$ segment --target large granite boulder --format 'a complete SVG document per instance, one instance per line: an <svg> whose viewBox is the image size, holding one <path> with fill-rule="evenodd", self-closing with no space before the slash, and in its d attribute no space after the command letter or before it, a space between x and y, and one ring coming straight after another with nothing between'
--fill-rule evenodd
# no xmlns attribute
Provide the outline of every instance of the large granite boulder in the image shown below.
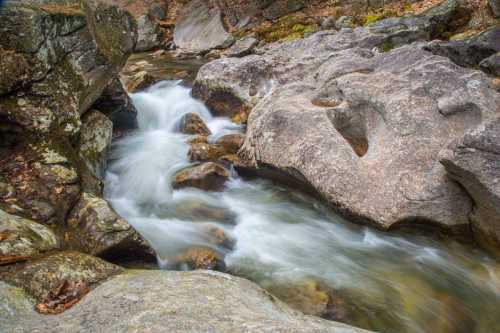
<svg viewBox="0 0 500 333"><path fill-rule="evenodd" d="M222 21L222 14L219 8L209 2L201 0L193 0L182 8L181 12L177 20L174 33L174 43L180 48L186 51L193 52L205 52L215 48L224 48L230 46L234 39L226 30Z"/></svg>
<svg viewBox="0 0 500 333"><path fill-rule="evenodd" d="M77 304L61 315L48 317L39 315L33 311L33 303L19 290L0 281L0 330L7 332L56 332L60 333L79 332L151 332L192 333L216 331L222 333L264 332L301 333L305 332L318 333L356 333L369 332L346 325L309 316L305 316L293 310L251 282L221 273L204 271L188 272L132 271L117 276L99 286L88 294Z"/></svg>
<svg viewBox="0 0 500 333"><path fill-rule="evenodd" d="M483 247L500 257L500 117L466 133L463 137L453 143L446 149L441 152L441 161L451 177L460 183L470 195L475 203L471 219L472 228L476 239Z"/></svg>
<svg viewBox="0 0 500 333"><path fill-rule="evenodd" d="M0 29L2 36L0 48L12 50L11 58L21 64L27 62L31 71L20 76L25 84L15 83L9 90L18 88L17 93L8 95L0 100L0 117L21 126L27 131L43 134L70 136L76 133L80 127L80 116L94 103L108 83L117 74L134 48L137 36L135 23L130 14L101 0L82 1L78 0L59 1L55 0L13 0L4 5L0 10Z"/></svg>
<svg viewBox="0 0 500 333"><path fill-rule="evenodd" d="M303 40L270 45L252 56L216 60L201 68L194 86L194 94L205 101L218 114L240 109L251 110L245 143L239 152L240 168L279 176L312 188L341 213L358 221L367 222L384 230L399 227L438 227L450 232L468 233L472 204L467 194L448 177L438 158L438 152L451 141L460 137L468 130L499 112L500 96L488 86L492 81L481 72L459 67L447 59L424 51L416 44L394 48L385 47L387 43L401 37L402 30L418 36L419 30L393 25L393 29L376 30L373 26L367 28L345 29L338 32L321 32ZM221 96L231 101L232 109L221 103Z"/></svg>

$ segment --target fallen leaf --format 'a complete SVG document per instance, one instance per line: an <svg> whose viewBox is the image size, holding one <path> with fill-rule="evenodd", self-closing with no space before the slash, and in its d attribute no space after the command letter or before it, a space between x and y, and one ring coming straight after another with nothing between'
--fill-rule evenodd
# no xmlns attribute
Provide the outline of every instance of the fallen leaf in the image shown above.
<svg viewBox="0 0 500 333"><path fill-rule="evenodd" d="M0 256L0 265L4 265L13 263L26 260L29 258L26 256Z"/></svg>
<svg viewBox="0 0 500 333"><path fill-rule="evenodd" d="M69 281L65 280L64 282L52 290L47 297L42 303L37 304L35 308L39 313L44 314L58 314L63 312L71 307L78 302L88 291L88 287L86 283L81 281Z"/></svg>
<svg viewBox="0 0 500 333"><path fill-rule="evenodd" d="M4 240L8 239L11 233L7 231L2 231L4 232L0 232L0 241L4 241Z"/></svg>

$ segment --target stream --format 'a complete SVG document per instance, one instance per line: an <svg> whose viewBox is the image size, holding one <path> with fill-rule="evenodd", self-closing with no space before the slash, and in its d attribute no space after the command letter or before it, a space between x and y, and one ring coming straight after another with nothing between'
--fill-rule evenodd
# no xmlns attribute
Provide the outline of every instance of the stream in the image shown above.
<svg viewBox="0 0 500 333"><path fill-rule="evenodd" d="M330 318L374 331L391 333L438 332L489 333L500 332L500 265L481 251L451 240L444 241L417 235L385 233L351 223L333 212L314 198L268 181L243 179L234 171L222 192L206 192L195 189L172 190L171 181L177 171L190 165L187 157L189 136L178 133L178 122L185 113L194 112L200 115L212 132L209 141L214 141L222 135L243 131L242 127L224 118L213 117L205 106L191 97L191 90L180 81L161 81L143 92L130 94L138 111L139 128L114 142L105 182L105 195L119 214L132 224L150 243L157 253L160 266L166 268L170 260L182 251L193 246L209 247L224 255L228 272L254 281L283 300L291 302L305 292L322 299L325 290L337 300L329 305ZM211 226L224 231L230 241L216 246L206 233Z"/></svg>

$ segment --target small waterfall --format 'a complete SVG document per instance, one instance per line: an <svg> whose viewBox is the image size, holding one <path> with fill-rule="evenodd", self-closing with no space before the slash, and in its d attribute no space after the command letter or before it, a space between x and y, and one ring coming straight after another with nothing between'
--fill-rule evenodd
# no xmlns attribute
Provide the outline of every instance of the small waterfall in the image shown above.
<svg viewBox="0 0 500 333"><path fill-rule="evenodd" d="M173 176L178 170L189 165L187 136L177 132L177 124L184 114L194 112L200 115L212 131L211 142L220 135L242 130L227 119L213 117L204 105L191 97L189 89L176 82L159 82L146 91L130 95L139 111L139 129L115 143L106 180L105 194L116 210L134 226L151 244L157 252L160 263L165 264L181 250L194 245L209 246L226 255L225 260L231 273L249 278L265 287L296 282L306 278L313 278L343 292L351 304L351 316L344 321L384 332L431 332L436 321L455 329L449 332L493 332L500 316L500 266L480 252L466 248L454 242L443 243L415 236L387 234L352 224L331 212L318 202L297 192L260 180L248 181L233 175L223 192L209 193L194 189L172 190L170 183ZM223 230L234 242L234 247L214 246L207 237L206 232L208 226L215 226ZM190 207L202 207L218 214L195 215L189 212Z"/></svg>

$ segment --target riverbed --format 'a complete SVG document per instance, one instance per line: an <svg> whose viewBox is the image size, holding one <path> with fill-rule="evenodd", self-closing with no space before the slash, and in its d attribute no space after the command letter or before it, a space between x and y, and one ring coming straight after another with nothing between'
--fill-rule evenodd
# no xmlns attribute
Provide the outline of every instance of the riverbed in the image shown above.
<svg viewBox="0 0 500 333"><path fill-rule="evenodd" d="M179 133L178 124L184 114L194 112L201 116L212 132L209 141L214 141L222 135L244 131L244 127L222 117L214 117L202 103L192 98L188 80L164 80L143 91L130 95L138 111L139 128L114 143L105 184L106 197L121 216L131 223L150 243L157 253L160 266L168 270L170 261L182 251L193 246L209 247L224 256L228 272L254 281L281 299L292 303L303 294L320 296L326 294L337 301L329 304L331 312L325 317L379 332L465 332L490 333L499 331L500 305L500 265L482 251L454 240L413 234L385 233L349 222L315 199L296 189L292 189L261 179L243 179L234 169L222 192L207 192L194 189L172 190L171 181L176 172L190 165L187 157L189 136ZM173 63L172 58L154 59L143 56L154 68L169 69L155 73L168 79L171 72L188 71L187 79L203 61ZM213 227L223 231L229 241L215 245L207 230Z"/></svg>

